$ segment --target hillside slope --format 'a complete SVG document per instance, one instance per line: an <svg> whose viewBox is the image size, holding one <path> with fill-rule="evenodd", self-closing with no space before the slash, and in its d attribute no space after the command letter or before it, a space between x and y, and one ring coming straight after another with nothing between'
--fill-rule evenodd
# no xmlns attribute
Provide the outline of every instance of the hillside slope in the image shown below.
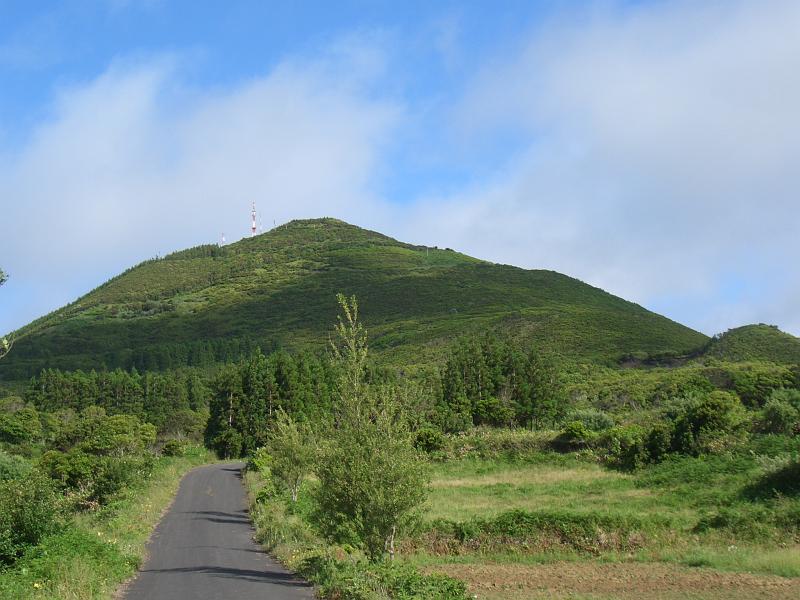
<svg viewBox="0 0 800 600"><path fill-rule="evenodd" d="M330 218L289 222L266 233L222 247L202 246L148 261L123 273L70 305L36 321L19 331L13 353L0 364L0 376L7 380L27 377L44 367L73 368L131 367L164 368L189 364L202 366L234 358L257 344L263 347L322 348L337 314L335 293L357 294L377 357L396 365L421 365L437 355L437 348L459 335L494 327L582 360L613 362L626 353L689 352L708 341L704 335L570 277L550 271L530 270L484 262L450 250L413 246Z"/></svg>
<svg viewBox="0 0 800 600"><path fill-rule="evenodd" d="M760 324L755 324L735 328L715 337L710 341L704 355L731 361L766 361L787 364L800 364L800 339L792 335L781 331L775 326Z"/></svg>

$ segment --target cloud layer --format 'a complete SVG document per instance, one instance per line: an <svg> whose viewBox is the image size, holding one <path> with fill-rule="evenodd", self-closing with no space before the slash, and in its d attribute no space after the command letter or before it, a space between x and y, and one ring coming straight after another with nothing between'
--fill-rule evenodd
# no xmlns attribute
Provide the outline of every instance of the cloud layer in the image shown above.
<svg viewBox="0 0 800 600"><path fill-rule="evenodd" d="M800 247L797 242L800 219L800 77L800 5L790 0L656 3L625 8L608 3L559 14L466 72L453 102L409 95L391 84L403 50L394 36L353 36L337 43L312 60L286 60L268 73L221 89L194 89L181 77L187 66L177 57L115 62L103 75L59 91L50 115L21 147L0 149L0 194L3 218L0 257L13 278L2 292L11 303L0 317L0 330L8 330L64 303L138 260L190 245L215 241L223 231L231 241L245 234L250 201L257 200L267 227L295 217L335 216L415 242L450 246L483 258L533 268L552 268L580 278L709 333L748 322L767 321L800 335ZM428 127L444 168L461 173L481 157L496 168L441 185L402 186L404 198L384 184L405 177L400 166L432 152L418 131ZM459 65L459 35L443 39L448 64Z"/></svg>
<svg viewBox="0 0 800 600"><path fill-rule="evenodd" d="M200 92L180 86L179 67L172 60L133 65L117 65L93 81L60 92L50 120L41 125L21 152L6 154L0 168L0 195L3 199L2 266L12 275L7 292L29 297L29 302L16 307L16 325L58 306L140 260L192 245L217 242L223 232L229 241L243 237L249 229L250 202L256 201L266 228L291 218L334 215L367 217L376 201L369 187L379 154L401 115L393 103L361 98L358 66L348 59L347 65L314 63L282 64L267 75L224 90Z"/></svg>
<svg viewBox="0 0 800 600"><path fill-rule="evenodd" d="M419 222L430 238L441 223L451 223L446 242L498 260L531 267L544 266L567 272L712 333L748 321L767 320L800 334L800 317L794 307L800 298L798 228L800 224L800 120L796 109L800 104L800 6L795 2L670 2L626 10L608 8L555 19L531 36L512 58L503 57L484 67L471 84L455 117L460 128L478 140L504 130L527 136L528 144L495 179L437 202L419 203Z"/></svg>

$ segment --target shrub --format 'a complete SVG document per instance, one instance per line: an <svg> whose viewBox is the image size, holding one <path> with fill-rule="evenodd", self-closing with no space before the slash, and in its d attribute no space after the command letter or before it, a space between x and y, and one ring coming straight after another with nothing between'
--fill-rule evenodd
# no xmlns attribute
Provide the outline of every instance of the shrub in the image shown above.
<svg viewBox="0 0 800 600"><path fill-rule="evenodd" d="M25 477L30 471L32 466L30 462L22 457L6 453L0 450L0 482Z"/></svg>
<svg viewBox="0 0 800 600"><path fill-rule="evenodd" d="M741 430L747 419L744 408L736 395L721 391L715 391L705 397L690 402L682 414L677 418L672 443L672 450L693 455L721 450L730 442L734 434Z"/></svg>
<svg viewBox="0 0 800 600"><path fill-rule="evenodd" d="M576 420L567 423L562 430L556 440L557 444L565 444L569 447L584 447L590 442L596 440L597 434L586 427L585 423Z"/></svg>
<svg viewBox="0 0 800 600"><path fill-rule="evenodd" d="M764 406L760 414L759 423L760 428L763 432L768 433L790 435L794 434L794 427L800 420L800 412L789 402L773 394Z"/></svg>
<svg viewBox="0 0 800 600"><path fill-rule="evenodd" d="M268 434L267 448L271 457L271 473L290 490L292 501L296 503L300 486L305 478L310 474L316 459L316 451L311 428L307 423L295 421L287 412L280 408Z"/></svg>
<svg viewBox="0 0 800 600"><path fill-rule="evenodd" d="M440 430L431 426L427 426L418 430L415 435L414 446L418 449L428 453L439 451L443 449L445 444L445 440L444 436Z"/></svg>
<svg viewBox="0 0 800 600"><path fill-rule="evenodd" d="M247 465L247 469L256 472L269 474L272 461L270 454L267 448L261 447L256 449L248 459Z"/></svg>
<svg viewBox="0 0 800 600"><path fill-rule="evenodd" d="M613 466L624 469L635 469L646 463L649 457L646 445L647 431L638 425L628 425L612 428L603 434L600 442L606 450L606 461Z"/></svg>
<svg viewBox="0 0 800 600"><path fill-rule="evenodd" d="M124 488L148 476L153 466L153 460L151 456L129 457L117 457L95 456L76 450L68 452L48 451L40 460L40 468L54 480L63 490L75 493L79 501L88 506L105 503Z"/></svg>
<svg viewBox="0 0 800 600"><path fill-rule="evenodd" d="M163 456L175 456L173 457L182 456L185 452L185 444L180 441L175 439L171 439L166 442L162 448L161 452Z"/></svg>
<svg viewBox="0 0 800 600"><path fill-rule="evenodd" d="M773 391L770 397L771 400L778 400L783 401L793 406L796 410L800 411L800 389L786 388L780 388Z"/></svg>
<svg viewBox="0 0 800 600"><path fill-rule="evenodd" d="M670 422L666 421L662 421L653 426L647 436L645 443L648 459L652 462L659 462L667 456L671 449L674 432L674 425Z"/></svg>
<svg viewBox="0 0 800 600"><path fill-rule="evenodd" d="M753 498L765 498L783 496L795 497L800 496L800 458L796 457L787 461L781 466L764 474L759 480L744 490L744 494L748 497Z"/></svg>
<svg viewBox="0 0 800 600"><path fill-rule="evenodd" d="M33 472L23 479L13 479L0 483L0 562L13 563L27 548L37 545L42 538L55 532L61 524L61 504L50 481L39 473Z"/></svg>
<svg viewBox="0 0 800 600"><path fill-rule="evenodd" d="M307 558L300 564L299 573L319 587L323 598L346 598L352 600L373 600L377 598L391 598L399 600L410 600L420 598L435 600L466 600L471 597L466 593L466 587L464 583L448 576L437 574L422 574L413 566L390 563L368 564L339 561L325 554L318 553Z"/></svg>
<svg viewBox="0 0 800 600"><path fill-rule="evenodd" d="M574 411L568 419L571 423L577 421L583 423L586 429L596 432L600 432L612 428L615 424L614 418L602 411L594 409L586 409L584 410Z"/></svg>

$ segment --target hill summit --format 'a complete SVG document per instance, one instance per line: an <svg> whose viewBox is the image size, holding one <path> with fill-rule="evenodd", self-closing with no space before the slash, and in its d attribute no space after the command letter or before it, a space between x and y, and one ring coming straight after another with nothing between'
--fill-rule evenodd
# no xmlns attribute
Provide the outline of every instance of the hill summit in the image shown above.
<svg viewBox="0 0 800 600"><path fill-rule="evenodd" d="M779 330L777 326L762 324L755 324L735 328L713 338L709 343L705 355L729 361L749 361L753 360L789 364L800 364L800 339L792 335Z"/></svg>
<svg viewBox="0 0 800 600"><path fill-rule="evenodd" d="M225 246L202 245L145 262L128 270L74 302L20 329L13 351L0 365L0 376L7 380L28 377L42 368L124 368L155 369L191 365L204 366L236 358L257 345L264 348L318 349L324 347L337 314L336 293L357 294L375 355L387 363L410 366L425 363L439 356L439 349L456 336L493 329L581 360L612 363L624 354L688 353L707 343L706 336L602 290L553 271L523 269L479 260L449 249L413 245L330 218L291 221L266 233Z"/></svg>

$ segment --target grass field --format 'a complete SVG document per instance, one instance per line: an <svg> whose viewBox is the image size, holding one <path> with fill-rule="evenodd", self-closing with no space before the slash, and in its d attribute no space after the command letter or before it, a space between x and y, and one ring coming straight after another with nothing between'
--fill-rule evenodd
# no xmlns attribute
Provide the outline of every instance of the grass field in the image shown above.
<svg viewBox="0 0 800 600"><path fill-rule="evenodd" d="M682 459L680 464L655 466L637 474L616 472L574 455L540 454L523 461L468 459L438 463L433 465L430 497L424 518L430 523L438 519L462 522L477 519L490 520L512 509L553 514L600 515L637 522L642 530L642 544L633 550L588 552L562 546L547 548L510 545L506 551L495 546L444 553L416 547L407 559L427 571L447 574L468 582L470 591L480 598L513 600L525 598L787 598L800 596L800 545L792 535L766 525L757 531L697 530L704 517L723 507L735 507L747 514L747 502L739 500L741 488L764 468L753 458Z"/></svg>
<svg viewBox="0 0 800 600"><path fill-rule="evenodd" d="M459 459L445 451L430 467L430 491L418 530L405 534L399 559L427 573L445 574L467 583L470 595L489 600L521 600L525 598L616 598L771 599L800 597L800 537L797 529L800 500L793 496L752 494L753 486L798 451L799 439L755 439L735 453L695 457L683 456L630 473L605 468L589 453L558 453L541 449L548 434L519 432L477 433L474 439L457 438L455 446L473 448ZM292 566L301 566L303 557L323 546L309 518L313 511L314 479L306 483L297 506L272 501L255 507L261 539ZM517 451L492 454L491 445L515 446ZM248 475L252 491L258 490L258 474ZM333 555L348 556L350 550L332 549Z"/></svg>

